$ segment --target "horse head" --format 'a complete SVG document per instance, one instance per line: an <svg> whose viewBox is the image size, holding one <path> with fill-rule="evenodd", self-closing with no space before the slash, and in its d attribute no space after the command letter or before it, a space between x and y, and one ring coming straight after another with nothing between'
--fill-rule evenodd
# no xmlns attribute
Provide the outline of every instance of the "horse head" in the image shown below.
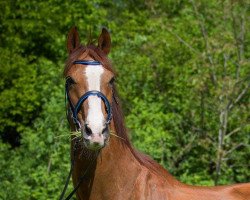
<svg viewBox="0 0 250 200"><path fill-rule="evenodd" d="M114 74L107 56L110 51L111 45L110 33L104 27L98 39L98 45L94 45L91 40L87 46L81 46L78 32L75 26L73 27L68 34L67 47L69 55L64 72L64 75L66 79L65 89L68 102L68 118L71 125L71 129L81 132L83 144L87 149L94 150L98 150L104 147L108 142L110 135L110 125L112 118L113 85L114 79Z"/></svg>

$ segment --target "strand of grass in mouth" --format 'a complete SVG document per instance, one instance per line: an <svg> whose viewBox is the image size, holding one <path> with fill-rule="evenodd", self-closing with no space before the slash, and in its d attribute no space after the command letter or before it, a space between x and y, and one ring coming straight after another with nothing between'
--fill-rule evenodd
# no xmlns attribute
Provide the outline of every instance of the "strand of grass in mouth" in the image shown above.
<svg viewBox="0 0 250 200"><path fill-rule="evenodd" d="M74 136L74 138L72 139L79 137L80 138L82 136L80 131L73 131L75 132L70 132L70 136L69 134L67 134L56 136L54 137L56 138L65 137L69 137Z"/></svg>
<svg viewBox="0 0 250 200"><path fill-rule="evenodd" d="M64 137L68 136L68 137L72 136L76 136L72 139L79 137L79 138L82 137L81 132L79 131L74 131L73 133L72 131L70 135L62 135L56 136L56 138L60 137ZM112 131L110 131L110 135L114 136L120 139L125 140L125 139L117 135Z"/></svg>
<svg viewBox="0 0 250 200"><path fill-rule="evenodd" d="M125 139L117 135L112 131L110 131L110 135L112 135L116 137L125 141Z"/></svg>

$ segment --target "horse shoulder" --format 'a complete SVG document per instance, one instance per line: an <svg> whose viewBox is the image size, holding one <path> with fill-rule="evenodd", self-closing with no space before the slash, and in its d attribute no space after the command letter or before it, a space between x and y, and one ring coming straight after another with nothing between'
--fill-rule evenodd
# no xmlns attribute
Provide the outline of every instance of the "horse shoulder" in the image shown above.
<svg viewBox="0 0 250 200"><path fill-rule="evenodd" d="M141 171L136 180L134 186L133 191L129 199L134 200L151 200L155 199L160 200L170 200L169 195L171 192L171 187L173 187L169 185L167 180L163 177L153 172L149 169L147 167L141 166Z"/></svg>
<svg viewBox="0 0 250 200"><path fill-rule="evenodd" d="M240 184L236 184L231 186L229 186L229 193L233 196L234 196L236 200L250 200L250 183L244 183Z"/></svg>

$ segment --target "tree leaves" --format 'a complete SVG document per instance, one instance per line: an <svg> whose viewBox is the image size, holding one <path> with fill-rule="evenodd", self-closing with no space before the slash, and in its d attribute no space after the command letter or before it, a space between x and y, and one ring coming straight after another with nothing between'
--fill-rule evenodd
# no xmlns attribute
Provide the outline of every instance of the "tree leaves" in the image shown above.
<svg viewBox="0 0 250 200"><path fill-rule="evenodd" d="M18 148L14 148L15 140L11 146L4 142L0 143L1 154L0 199L58 199L69 165L69 132L64 109L64 84L61 76L66 55L66 34L72 25L78 25L82 41L87 42L89 30L91 29L95 38L103 25L111 30L112 43L111 59L118 74L117 82L125 113L127 125L134 145L142 151L149 154L182 181L190 184L213 185L217 176L217 183L222 184L248 181L250 176L249 171L249 83L249 25L247 3L216 1L205 2L193 1L140 2L102 1L62 1L53 0L40 2L4 1L0 2L0 106L0 133L2 138L19 135L21 144ZM224 142L219 148L219 135Z"/></svg>

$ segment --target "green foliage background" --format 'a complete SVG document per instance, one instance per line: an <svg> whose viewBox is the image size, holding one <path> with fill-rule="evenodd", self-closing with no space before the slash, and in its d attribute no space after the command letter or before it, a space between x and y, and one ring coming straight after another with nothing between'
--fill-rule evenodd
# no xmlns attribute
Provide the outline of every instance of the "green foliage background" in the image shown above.
<svg viewBox="0 0 250 200"><path fill-rule="evenodd" d="M0 132L2 139L0 143L0 199L57 199L62 189L69 167L69 130L65 116L64 103L64 83L62 72L66 58L66 36L71 26L78 25L83 43L87 41L88 31L93 29L93 34L97 37L102 27L107 26L111 32L113 48L110 57L118 74L117 82L125 113L127 126L135 146L152 157L166 167L172 174L185 183L200 185L229 184L237 182L246 182L250 180L249 162L250 158L249 89L250 79L250 6L248 1L205 1L163 0L155 1L147 0L121 1L101 0L87 1L83 0L73 1L52 0L44 1L0 0ZM17 135L21 135L20 146L13 148L5 139ZM220 162L220 170L216 169Z"/></svg>

